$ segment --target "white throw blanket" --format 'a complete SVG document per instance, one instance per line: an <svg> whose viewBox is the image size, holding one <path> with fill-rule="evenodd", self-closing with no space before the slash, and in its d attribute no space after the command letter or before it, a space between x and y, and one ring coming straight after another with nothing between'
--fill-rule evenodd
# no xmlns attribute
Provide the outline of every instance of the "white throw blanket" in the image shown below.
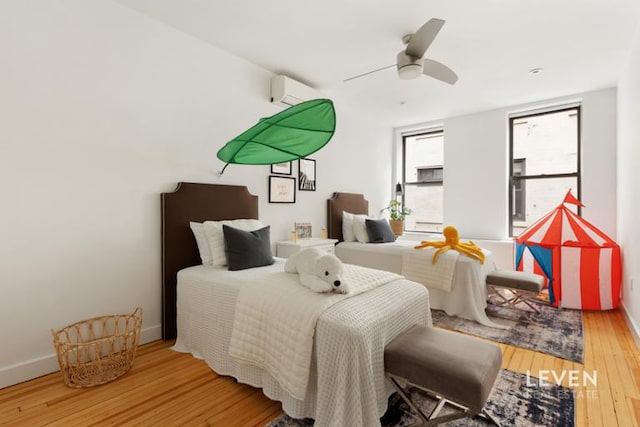
<svg viewBox="0 0 640 427"><path fill-rule="evenodd" d="M408 249L403 252L402 265L402 274L409 280L415 281L424 285L429 288L442 290L447 292L451 291L456 263L460 254L454 250L449 250L440 254L436 263L432 263L433 256L437 248L426 248L424 249Z"/></svg>
<svg viewBox="0 0 640 427"><path fill-rule="evenodd" d="M345 265L343 279L350 287L350 294L321 294L313 292L301 285L288 283L278 279L278 275L268 276L267 280L256 281L243 287L238 296L233 328L229 350L231 356L260 367L270 373L289 394L300 400L305 398L313 349L313 339L317 320L321 313L337 302L401 278L397 274L351 265Z"/></svg>

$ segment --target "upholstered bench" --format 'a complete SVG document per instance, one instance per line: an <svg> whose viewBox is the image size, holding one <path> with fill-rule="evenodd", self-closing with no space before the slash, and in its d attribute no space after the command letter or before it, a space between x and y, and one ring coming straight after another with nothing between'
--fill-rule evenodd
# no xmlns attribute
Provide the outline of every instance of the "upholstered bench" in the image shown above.
<svg viewBox="0 0 640 427"><path fill-rule="evenodd" d="M503 305L508 305L515 308L517 304L523 303L532 308L535 312L539 313L538 307L532 302L542 290L544 283L544 277L540 275L520 271L504 270L495 270L487 275L486 282L491 295L496 295L499 299L499 303ZM509 291L507 295L500 289L505 289Z"/></svg>
<svg viewBox="0 0 640 427"><path fill-rule="evenodd" d="M483 408L501 368L502 354L499 346L485 341L458 333L435 328L416 325L398 336L386 346L384 354L385 375L397 390L400 395L422 420L424 425L431 426L456 419L480 415L496 425L500 425ZM407 383L420 389L437 399L438 403L429 415L425 415L408 396L401 383ZM451 404L459 410L448 414L437 416L446 403Z"/></svg>

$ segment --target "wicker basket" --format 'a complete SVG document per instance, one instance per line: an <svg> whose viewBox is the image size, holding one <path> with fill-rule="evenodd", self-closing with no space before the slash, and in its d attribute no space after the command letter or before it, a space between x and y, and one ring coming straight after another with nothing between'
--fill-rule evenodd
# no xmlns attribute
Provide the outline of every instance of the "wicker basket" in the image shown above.
<svg viewBox="0 0 640 427"><path fill-rule="evenodd" d="M60 369L63 374L65 384L71 387L89 387L109 382L125 374L132 366L136 353L142 322L142 310L139 306L132 314L127 314L97 317L72 324L58 331L52 330L54 344Z"/></svg>

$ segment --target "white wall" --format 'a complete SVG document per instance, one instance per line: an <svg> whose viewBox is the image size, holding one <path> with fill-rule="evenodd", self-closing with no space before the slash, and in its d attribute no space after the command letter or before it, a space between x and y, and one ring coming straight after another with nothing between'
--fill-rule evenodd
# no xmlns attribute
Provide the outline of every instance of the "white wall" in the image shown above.
<svg viewBox="0 0 640 427"><path fill-rule="evenodd" d="M640 161L640 77L640 30L636 35L632 50L625 68L621 74L618 90L618 143L617 147L618 169L618 231L617 238L622 247L623 269L623 289L622 293L623 305L630 320L636 336L640 335L640 301L638 297L640 290L640 267L637 262L640 258L640 193L639 189L640 179L640 169L638 165Z"/></svg>
<svg viewBox="0 0 640 427"><path fill-rule="evenodd" d="M468 238L502 240L508 238L507 194L508 172L508 115L514 112L539 108L550 105L558 105L579 100L582 105L582 199L586 207L583 212L583 216L611 236L616 236L616 155L616 91L612 88L532 104L520 105L445 119L395 130L396 149L401 148L401 132L440 125L444 128L445 136L444 202L443 211L445 225L455 225L462 236ZM396 152L394 175L400 178L399 153Z"/></svg>
<svg viewBox="0 0 640 427"><path fill-rule="evenodd" d="M293 221L312 221L316 235L324 224L327 197L334 191L364 192L370 198L372 210L381 208L390 193L391 167L389 163L391 130L354 117L337 104L337 133L328 146L313 156L317 161L317 192L300 192L294 205L267 204L269 166L229 166L221 180L215 174L223 165L214 155L224 143L262 118L282 110L268 102L271 73L110 1L54 0L13 0L0 3L0 118L0 179L3 197L0 212L0 290L0 388L57 369L49 330L100 314L130 312L137 306L144 307L144 341L160 338L160 193L174 190L178 181L242 184L259 197L261 218L272 226L272 240L287 238ZM375 173L362 173L362 164Z"/></svg>

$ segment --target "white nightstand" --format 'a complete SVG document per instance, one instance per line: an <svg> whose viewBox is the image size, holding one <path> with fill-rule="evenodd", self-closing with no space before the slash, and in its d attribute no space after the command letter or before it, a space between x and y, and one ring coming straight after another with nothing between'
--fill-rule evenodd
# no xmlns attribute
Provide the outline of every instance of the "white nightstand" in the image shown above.
<svg viewBox="0 0 640 427"><path fill-rule="evenodd" d="M307 239L299 239L296 241L289 240L276 242L276 257L287 258L299 251L306 248L315 247L332 254L334 253L335 244L339 241L336 239L311 238Z"/></svg>

